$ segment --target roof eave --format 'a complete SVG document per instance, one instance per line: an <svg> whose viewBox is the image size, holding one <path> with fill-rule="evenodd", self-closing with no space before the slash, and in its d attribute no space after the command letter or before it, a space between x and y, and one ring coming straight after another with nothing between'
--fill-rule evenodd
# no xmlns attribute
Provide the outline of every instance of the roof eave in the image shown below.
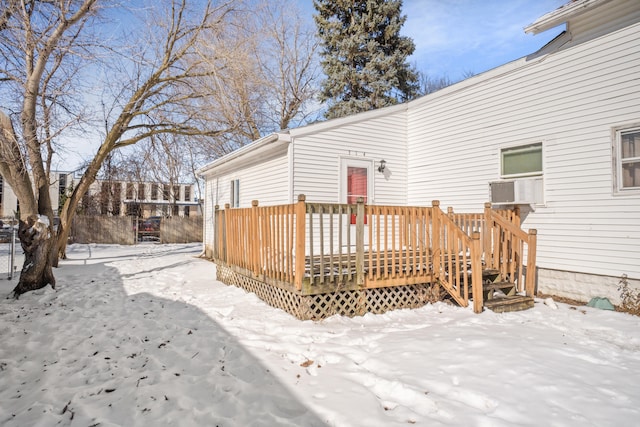
<svg viewBox="0 0 640 427"><path fill-rule="evenodd" d="M611 0L574 0L562 6L557 9L546 14L524 28L525 33L538 34L547 30L553 28L566 22L571 18L576 16L610 1Z"/></svg>
<svg viewBox="0 0 640 427"><path fill-rule="evenodd" d="M290 139L289 135L285 131L280 133L273 133L265 136L228 154L225 155L202 167L195 172L199 176L203 176L208 174L215 169L227 164L237 159L249 156L253 153L258 151L263 152L273 146L275 148L274 143L278 142L289 143Z"/></svg>

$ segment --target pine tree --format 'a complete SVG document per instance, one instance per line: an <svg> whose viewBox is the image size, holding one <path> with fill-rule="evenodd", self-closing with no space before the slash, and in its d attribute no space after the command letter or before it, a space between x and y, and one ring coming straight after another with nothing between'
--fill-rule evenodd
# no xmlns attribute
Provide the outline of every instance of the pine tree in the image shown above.
<svg viewBox="0 0 640 427"><path fill-rule="evenodd" d="M323 81L320 100L328 102L329 107L325 114L325 118L334 118L404 102L416 96L419 89L417 72L407 63L407 58L416 50L412 39L398 34L407 17L401 15L402 0L313 0L317 13L314 17L322 43L322 66L327 78Z"/></svg>

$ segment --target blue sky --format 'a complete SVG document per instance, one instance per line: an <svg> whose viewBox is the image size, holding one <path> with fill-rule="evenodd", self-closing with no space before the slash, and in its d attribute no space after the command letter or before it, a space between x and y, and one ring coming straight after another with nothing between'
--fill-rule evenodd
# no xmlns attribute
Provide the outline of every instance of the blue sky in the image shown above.
<svg viewBox="0 0 640 427"><path fill-rule="evenodd" d="M401 33L412 38L416 46L416 51L408 60L421 71L433 77L445 76L458 81L467 70L477 74L519 58L536 51L559 33L563 28L553 29L538 35L525 34L523 28L541 16L565 4L568 0L403 0L403 13L408 17ZM310 16L314 13L312 0L298 0L302 10Z"/></svg>

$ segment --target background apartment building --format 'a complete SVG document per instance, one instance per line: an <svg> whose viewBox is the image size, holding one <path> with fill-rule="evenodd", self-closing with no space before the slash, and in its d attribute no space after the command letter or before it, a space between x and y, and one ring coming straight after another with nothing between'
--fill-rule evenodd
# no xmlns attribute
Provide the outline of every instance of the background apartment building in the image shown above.
<svg viewBox="0 0 640 427"><path fill-rule="evenodd" d="M145 218L153 216L201 216L200 200L196 197L194 184L169 184L149 182L129 182L122 180L103 180L99 179L94 182L80 204L78 213L88 215L135 216ZM66 171L51 171L50 195L54 212L58 212L64 201L78 180L74 172ZM15 194L7 182L0 174L0 218L6 218L15 217L19 209L19 203Z"/></svg>

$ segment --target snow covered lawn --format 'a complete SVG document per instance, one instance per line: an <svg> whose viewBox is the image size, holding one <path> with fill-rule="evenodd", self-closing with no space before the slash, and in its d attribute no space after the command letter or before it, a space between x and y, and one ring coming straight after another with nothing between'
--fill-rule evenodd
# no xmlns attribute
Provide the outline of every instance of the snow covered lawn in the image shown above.
<svg viewBox="0 0 640 427"><path fill-rule="evenodd" d="M416 310L404 310L350 319L335 317L317 323L300 321L261 302L256 296L215 281L215 264L197 258L200 245L141 245L135 246L71 245L62 267L55 271L59 286L24 295L19 300L5 299L16 282L0 281L0 426L286 426L407 426L625 426L638 425L640 418L640 318L615 312L538 301L534 309L516 313L474 315L471 310L439 303Z"/></svg>

